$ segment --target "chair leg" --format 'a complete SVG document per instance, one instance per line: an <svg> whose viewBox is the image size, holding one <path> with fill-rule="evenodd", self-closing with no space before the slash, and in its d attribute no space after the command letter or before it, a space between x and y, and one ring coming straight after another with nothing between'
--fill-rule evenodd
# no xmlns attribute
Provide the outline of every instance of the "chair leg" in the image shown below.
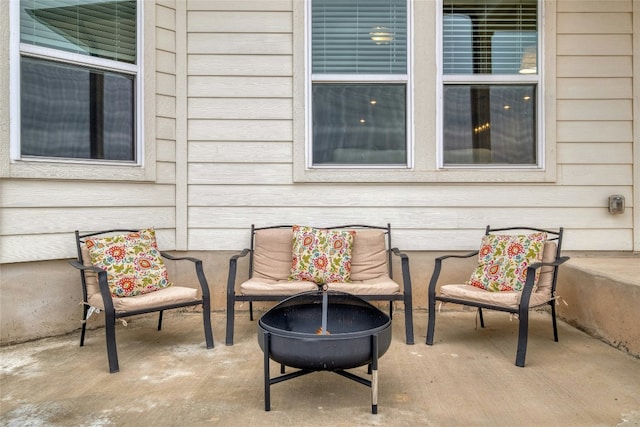
<svg viewBox="0 0 640 427"><path fill-rule="evenodd" d="M522 310L519 314L519 331L518 344L515 365L521 367L525 367L525 361L527 345L528 337L528 310Z"/></svg>
<svg viewBox="0 0 640 427"><path fill-rule="evenodd" d="M206 345L207 349L214 348L214 343L212 330L211 319L210 307L206 307L203 303L203 322L205 337Z"/></svg>
<svg viewBox="0 0 640 427"><path fill-rule="evenodd" d="M554 337L554 341L558 343L558 337L557 324L556 313L555 300L552 300L550 303L551 308L552 322Z"/></svg>
<svg viewBox="0 0 640 427"><path fill-rule="evenodd" d="M115 313L112 312L110 313L105 312L105 330L108 359L110 373L114 373L119 372L119 366L117 352L115 330Z"/></svg>
<svg viewBox="0 0 640 427"><path fill-rule="evenodd" d="M482 308L478 307L478 313L480 321L481 328L484 328L485 326L483 317L483 313Z"/></svg>
<svg viewBox="0 0 640 427"><path fill-rule="evenodd" d="M435 303L435 299L430 296L428 303L428 323L427 328L426 345L433 345L434 332L436 316Z"/></svg>
<svg viewBox="0 0 640 427"><path fill-rule="evenodd" d="M163 315L163 311L161 310L159 313L158 325L157 330L160 331L162 326Z"/></svg>
<svg viewBox="0 0 640 427"><path fill-rule="evenodd" d="M389 303L389 316L392 321L393 319L393 300L390 300Z"/></svg>
<svg viewBox="0 0 640 427"><path fill-rule="evenodd" d="M226 317L227 315L226 328L226 334L225 345L229 346L233 345L234 327L235 305L235 298L232 296L227 296L227 310Z"/></svg>
<svg viewBox="0 0 640 427"><path fill-rule="evenodd" d="M249 307L250 317L250 321L252 321L254 320L253 311L253 302L251 301L249 301Z"/></svg>
<svg viewBox="0 0 640 427"><path fill-rule="evenodd" d="M87 314L89 309L89 306L85 303L83 306L83 318L81 330L80 342L80 346L84 346L84 342L86 331Z"/></svg>

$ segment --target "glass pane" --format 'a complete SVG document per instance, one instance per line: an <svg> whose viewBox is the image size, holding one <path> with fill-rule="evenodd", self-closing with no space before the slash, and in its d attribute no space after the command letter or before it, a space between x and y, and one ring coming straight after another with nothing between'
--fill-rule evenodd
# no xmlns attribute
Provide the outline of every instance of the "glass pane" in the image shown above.
<svg viewBox="0 0 640 427"><path fill-rule="evenodd" d="M21 155L26 156L33 156L130 161L135 161L134 91L135 83L134 77L115 73L95 70L53 62L22 57L21 62Z"/></svg>
<svg viewBox="0 0 640 427"><path fill-rule="evenodd" d="M312 73L363 74L406 74L407 50L407 0L312 0Z"/></svg>
<svg viewBox="0 0 640 427"><path fill-rule="evenodd" d="M90 56L115 60L132 64L136 62L136 1L118 0L21 0L21 42Z"/></svg>
<svg viewBox="0 0 640 427"><path fill-rule="evenodd" d="M313 84L313 164L373 164L380 165L395 164L407 165L406 140L406 85L400 84Z"/></svg>
<svg viewBox="0 0 640 427"><path fill-rule="evenodd" d="M537 0L493 0L471 1L445 0L443 11L443 74L511 74L526 73L537 73Z"/></svg>
<svg viewBox="0 0 640 427"><path fill-rule="evenodd" d="M444 85L444 165L467 164L511 164L532 165L536 164L536 85Z"/></svg>

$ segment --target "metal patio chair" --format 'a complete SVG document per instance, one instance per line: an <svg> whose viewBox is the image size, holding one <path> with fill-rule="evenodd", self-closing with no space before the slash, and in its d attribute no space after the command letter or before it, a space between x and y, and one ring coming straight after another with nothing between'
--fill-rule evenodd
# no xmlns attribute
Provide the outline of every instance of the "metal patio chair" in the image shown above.
<svg viewBox="0 0 640 427"><path fill-rule="evenodd" d="M79 231L74 231L77 249L77 259L68 262L80 272L83 298L83 314L80 341L80 346L84 346L84 341L88 317L94 312L104 311L105 319L107 353L110 372L114 373L119 371L115 332L116 320L131 316L154 312L158 312L159 316L157 329L161 330L164 310L202 305L203 319L206 347L211 350L214 346L210 315L210 293L201 260L190 257L177 257L157 250L154 229L142 230L115 229L81 234ZM159 258L175 261L188 261L194 263L195 271L201 290L193 288L172 285L149 292L130 296L114 296L108 279L117 280L117 274L110 276L105 269L94 266L87 244L88 240L93 244L98 239L108 239L118 235L124 238L136 238L150 230L153 238L146 241L154 247L149 252ZM147 280L143 275L141 280ZM147 265L148 261L142 260ZM160 264L165 265L163 260Z"/></svg>
<svg viewBox="0 0 640 427"><path fill-rule="evenodd" d="M556 286L559 266L570 258L561 255L563 228L554 231L528 227L491 228L487 226L481 249L464 255L447 255L436 258L434 271L429 284L428 295L428 319L426 345L433 345L436 314L436 302L458 304L477 308L480 324L484 328L483 308L510 313L517 316L519 323L518 342L515 365L524 368L528 336L528 318L530 309L540 307L549 306L551 313L554 341L558 341L556 314ZM452 284L442 285L437 293L437 283L441 272L443 261L470 257L479 255L478 271L483 269L501 272L507 270L491 264L491 246L486 246L492 238L487 236L503 236L506 241L512 236L515 241L524 235L508 235L515 232L523 233L546 233L546 240L542 242L541 257L537 262L530 263L526 269L526 279L521 289L512 289L504 285L504 289L483 289L479 286L483 283L472 283L474 275L466 284ZM500 288L506 277L493 277L489 282ZM479 264L484 259L488 262L482 266Z"/></svg>

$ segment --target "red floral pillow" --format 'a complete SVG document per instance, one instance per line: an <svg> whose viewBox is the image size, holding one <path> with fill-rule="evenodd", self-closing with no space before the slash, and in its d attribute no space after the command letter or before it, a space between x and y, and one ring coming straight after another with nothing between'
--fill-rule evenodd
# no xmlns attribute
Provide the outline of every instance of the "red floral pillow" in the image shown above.
<svg viewBox="0 0 640 427"><path fill-rule="evenodd" d="M87 239L85 243L90 255L92 264L107 271L107 276L110 290L113 296L120 297L127 297L152 292L172 285L169 281L164 263L157 247L154 228L151 228L123 235Z"/></svg>
<svg viewBox="0 0 640 427"><path fill-rule="evenodd" d="M542 261L544 247L547 237L547 233L536 233L528 235L484 235L478 257L478 264L467 284L490 291L521 291L525 284L528 265ZM540 271L538 268L535 279L537 283Z"/></svg>
<svg viewBox="0 0 640 427"><path fill-rule="evenodd" d="M319 284L339 282L350 282L351 264L351 253L355 231L337 230L327 230L295 225L293 229L293 251L291 273L288 280L295 280L310 281Z"/></svg>

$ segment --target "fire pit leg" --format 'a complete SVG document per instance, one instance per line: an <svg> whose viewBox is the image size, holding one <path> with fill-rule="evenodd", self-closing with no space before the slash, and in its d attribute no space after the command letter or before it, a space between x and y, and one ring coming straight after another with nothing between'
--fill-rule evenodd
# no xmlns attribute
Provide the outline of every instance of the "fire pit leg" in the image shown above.
<svg viewBox="0 0 640 427"><path fill-rule="evenodd" d="M377 414L378 388L378 334L372 334L372 362L370 366L371 370L371 382L372 404L372 414Z"/></svg>
<svg viewBox="0 0 640 427"><path fill-rule="evenodd" d="M265 407L265 411L270 411L270 383L271 385L269 368L270 358L270 338L271 334L268 332L264 332L263 337L264 341L264 387Z"/></svg>

